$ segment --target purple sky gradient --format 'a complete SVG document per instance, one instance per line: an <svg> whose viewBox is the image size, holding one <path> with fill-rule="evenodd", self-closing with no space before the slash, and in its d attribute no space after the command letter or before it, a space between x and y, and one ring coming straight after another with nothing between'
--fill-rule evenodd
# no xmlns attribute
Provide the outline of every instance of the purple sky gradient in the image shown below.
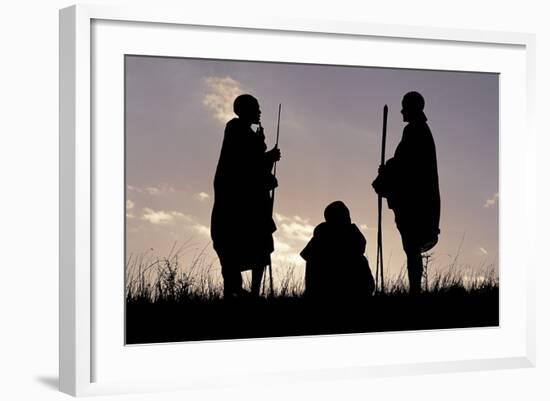
<svg viewBox="0 0 550 401"><path fill-rule="evenodd" d="M402 95L411 90L422 92L426 101L425 112L437 146L442 208L440 243L434 248L433 267L442 270L451 263L460 245L459 265L474 275L481 275L485 265L498 265L498 115L499 83L497 74L310 65L126 56L126 136L127 256L149 251L160 256L166 255L174 242L190 242L181 263L186 263L204 247L207 258L218 264L210 245L208 231L213 193L212 184L226 120L231 118L231 104L236 93L250 93L258 98L262 111L262 120L269 147L274 143L278 102L282 103L281 142L282 159L277 169L279 184L275 209L278 227L274 260L276 278L282 276L290 264L297 264L296 274L301 277L303 265L298 255L310 236L312 228L322 221L323 210L328 203L340 199L350 207L353 221L361 227L367 239L367 254L374 272L376 241L376 196L371 187L379 162L383 104L389 105L387 157L392 156L404 126L399 112ZM384 202L384 238L387 275L394 277L401 271L405 258L392 214ZM219 269L213 268L212 274L219 276Z"/></svg>

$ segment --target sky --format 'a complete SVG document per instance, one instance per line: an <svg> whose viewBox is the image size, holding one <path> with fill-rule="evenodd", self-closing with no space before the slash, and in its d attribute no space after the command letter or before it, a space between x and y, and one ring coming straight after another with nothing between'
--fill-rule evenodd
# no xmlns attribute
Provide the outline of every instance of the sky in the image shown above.
<svg viewBox="0 0 550 401"><path fill-rule="evenodd" d="M404 125L400 112L402 95L412 90L420 92L426 100L425 112L436 144L442 205L439 242L432 252L430 269L442 272L452 264L468 278L481 277L489 266L498 267L498 210L499 78L497 74L465 72L397 69L242 61L126 56L125 70L126 90L126 259L140 255L167 256L174 245L185 245L179 260L183 267L199 256L212 266L209 274L220 280L219 263L210 243L210 215L213 202L213 179L221 146L225 124L233 117L232 102L239 94L250 93L258 99L262 112L262 123L269 149L274 145L278 104L282 104L280 131L281 160L276 168L278 181L274 217L277 227L273 259L274 277L276 285L291 269L296 280L302 280L305 263L298 254L311 237L314 227L323 221L323 209L334 200L342 200L350 209L353 221L367 238L367 255L374 275L376 256L377 197L371 186L379 166L383 105L389 106L386 158L391 157L401 138ZM392 212L384 201L383 223L385 274L391 281L404 271L405 257Z"/></svg>

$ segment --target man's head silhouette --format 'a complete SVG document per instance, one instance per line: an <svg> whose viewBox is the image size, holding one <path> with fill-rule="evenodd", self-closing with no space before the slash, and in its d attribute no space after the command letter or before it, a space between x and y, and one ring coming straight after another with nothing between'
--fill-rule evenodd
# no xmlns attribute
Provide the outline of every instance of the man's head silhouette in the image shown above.
<svg viewBox="0 0 550 401"><path fill-rule="evenodd" d="M238 96L235 100L233 105L233 109L235 113L239 118L245 122L252 124L257 124L260 122L260 118L261 112L259 104L256 98L249 94L243 94Z"/></svg>
<svg viewBox="0 0 550 401"><path fill-rule="evenodd" d="M401 112L403 116L403 121L408 122L417 119L421 119L426 120L423 110L425 105L424 97L419 93L414 91L411 91L404 95L402 102L402 108Z"/></svg>
<svg viewBox="0 0 550 401"><path fill-rule="evenodd" d="M330 224L351 224L350 212L346 205L341 201L335 201L328 205L325 209L324 213L325 221Z"/></svg>

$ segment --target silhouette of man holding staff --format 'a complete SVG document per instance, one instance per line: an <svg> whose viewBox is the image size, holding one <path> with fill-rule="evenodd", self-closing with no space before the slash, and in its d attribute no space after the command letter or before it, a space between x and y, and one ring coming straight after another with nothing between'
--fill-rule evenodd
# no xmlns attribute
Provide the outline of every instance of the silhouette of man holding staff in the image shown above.
<svg viewBox="0 0 550 401"><path fill-rule="evenodd" d="M388 207L394 211L396 224L401 236L403 247L407 257L407 264L410 292L411 296L420 293L423 269L422 254L435 246L438 240L440 213L440 199L436 152L435 144L423 110L425 105L424 97L417 92L409 92L402 98L402 111L403 121L407 123L404 129L402 138L395 151L394 157L388 160L385 165L380 166L378 176L372 184L376 192L387 199Z"/></svg>
<svg viewBox="0 0 550 401"><path fill-rule="evenodd" d="M272 209L270 191L278 186L277 180L271 172L274 163L280 160L281 152L276 147L268 151L260 121L261 110L257 99L247 93L236 97L233 106L234 112L238 117L231 120L226 125L223 142L214 180L214 203L211 220L211 235L214 248L220 260L224 285L224 298L232 298L246 294L242 287L241 271L252 270L251 295L259 296L264 269L270 262L270 256L274 249L272 233L277 229L272 217ZM260 125L255 132L251 127L252 123Z"/></svg>

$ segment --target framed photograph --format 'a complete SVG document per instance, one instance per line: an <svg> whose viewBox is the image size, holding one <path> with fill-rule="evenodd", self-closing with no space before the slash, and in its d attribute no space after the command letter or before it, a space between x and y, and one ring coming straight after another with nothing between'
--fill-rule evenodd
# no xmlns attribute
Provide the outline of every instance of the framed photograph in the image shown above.
<svg viewBox="0 0 550 401"><path fill-rule="evenodd" d="M346 22L262 18L235 20L135 8L117 9L101 6L74 6L60 11L60 390L73 395L82 395L209 388L250 383L269 383L535 366L533 252L528 252L534 245L535 135L532 129L534 74L534 36L526 34L375 25Z"/></svg>

